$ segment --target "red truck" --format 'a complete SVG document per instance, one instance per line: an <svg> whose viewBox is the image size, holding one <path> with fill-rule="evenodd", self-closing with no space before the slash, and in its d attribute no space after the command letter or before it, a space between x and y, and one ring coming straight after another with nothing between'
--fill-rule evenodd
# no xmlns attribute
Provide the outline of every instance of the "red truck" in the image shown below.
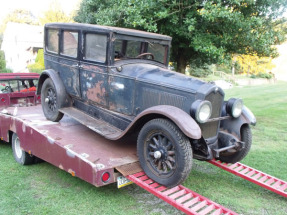
<svg viewBox="0 0 287 215"><path fill-rule="evenodd" d="M35 73L0 73L0 107L19 106L17 107L28 106L33 106L40 103L41 102L40 98L41 97L36 95L36 92L38 84L39 74Z"/></svg>

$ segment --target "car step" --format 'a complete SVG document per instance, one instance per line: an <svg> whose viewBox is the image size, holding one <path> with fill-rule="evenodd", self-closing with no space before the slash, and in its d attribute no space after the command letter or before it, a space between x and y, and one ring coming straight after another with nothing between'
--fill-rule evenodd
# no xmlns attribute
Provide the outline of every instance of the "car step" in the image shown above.
<svg viewBox="0 0 287 215"><path fill-rule="evenodd" d="M245 165L238 162L234 164L230 164L215 160L208 161L208 162L231 173L245 179L258 185L262 187L280 195L284 197L287 197L287 182L284 181L267 174Z"/></svg>
<svg viewBox="0 0 287 215"><path fill-rule="evenodd" d="M222 206L208 199L181 185L172 188L168 188L157 183L152 180L143 172L140 172L136 174L125 176L130 180L144 189L165 201L174 207L182 211L187 214L198 215L235 215L238 214Z"/></svg>
<svg viewBox="0 0 287 215"><path fill-rule="evenodd" d="M59 109L59 111L73 118L82 124L86 126L92 130L105 137L109 139L109 136L119 136L122 132L123 131L101 120L94 118L83 112L77 109L72 107L67 107L69 108L63 108Z"/></svg>

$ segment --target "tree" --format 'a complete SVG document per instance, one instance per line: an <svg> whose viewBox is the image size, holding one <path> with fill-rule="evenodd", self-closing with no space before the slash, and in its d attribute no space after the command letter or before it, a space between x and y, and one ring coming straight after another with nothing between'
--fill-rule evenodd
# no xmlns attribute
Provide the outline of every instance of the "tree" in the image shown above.
<svg viewBox="0 0 287 215"><path fill-rule="evenodd" d="M1 74L2 72L6 67L6 64L4 52L0 50L0 70Z"/></svg>
<svg viewBox="0 0 287 215"><path fill-rule="evenodd" d="M43 25L47 23L56 22L73 22L73 18L69 16L67 16L61 8L61 6L58 1L53 1L50 6L49 10L48 10L44 13L43 17L40 18L40 23Z"/></svg>
<svg viewBox="0 0 287 215"><path fill-rule="evenodd" d="M210 1L202 0L119 0L83 0L77 15L74 20L78 22L133 28L169 35L173 37L172 45L171 60L176 62L177 70L183 73L188 64L202 65L205 63L221 63L227 59L231 60L231 55L235 53L242 54L251 54L255 53L259 56L276 56L276 50L272 45L280 43L285 39L284 35L286 28L275 29L283 20L277 18L286 10L287 0L265 0L261 1L253 0L233 0L229 1L221 0Z"/></svg>
<svg viewBox="0 0 287 215"><path fill-rule="evenodd" d="M261 73L270 73L271 71L275 66L272 62L272 59L269 57L259 57L256 55L239 55L238 57L237 55L236 61L239 65L243 74L253 75L257 75Z"/></svg>
<svg viewBox="0 0 287 215"><path fill-rule="evenodd" d="M31 12L31 11L21 9L17 9L12 12L13 13L8 14L6 18L4 19L4 23L10 22L23 23L32 25L37 24L37 20L36 19Z"/></svg>
<svg viewBox="0 0 287 215"><path fill-rule="evenodd" d="M0 27L0 33L3 33L5 30L6 26L8 22L23 23L33 25L37 25L38 23L37 19L32 15L31 11L29 11L21 9L16 9L11 13L6 16L3 21L1 26Z"/></svg>
<svg viewBox="0 0 287 215"><path fill-rule="evenodd" d="M33 16L31 12L26 10L20 9L16 9L5 17L3 21L0 25L0 49L3 41L3 34L6 28L8 22L22 23L34 25L37 25L38 23L37 19Z"/></svg>

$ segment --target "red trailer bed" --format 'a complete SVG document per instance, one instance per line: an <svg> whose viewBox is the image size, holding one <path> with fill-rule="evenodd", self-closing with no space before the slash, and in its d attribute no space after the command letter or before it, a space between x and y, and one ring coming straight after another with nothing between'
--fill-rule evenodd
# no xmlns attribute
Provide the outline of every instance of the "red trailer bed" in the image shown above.
<svg viewBox="0 0 287 215"><path fill-rule="evenodd" d="M8 114L0 113L0 137L8 142L12 132L17 134L19 138L21 147L23 150L52 164L70 173L74 176L78 177L96 186L101 186L115 182L118 175L116 168L129 164L135 164L133 168L137 166L136 146L135 142L126 139L123 141L111 141L104 138L94 132L71 118L65 117L58 123L52 122L47 120L42 113L41 105L29 107L18 107L17 114L13 116L15 108L11 107L7 108Z"/></svg>

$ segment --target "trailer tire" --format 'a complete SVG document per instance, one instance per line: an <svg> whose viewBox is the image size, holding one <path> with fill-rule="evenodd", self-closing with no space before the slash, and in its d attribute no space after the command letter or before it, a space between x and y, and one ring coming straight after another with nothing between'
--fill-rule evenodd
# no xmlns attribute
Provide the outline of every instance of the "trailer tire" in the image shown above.
<svg viewBox="0 0 287 215"><path fill-rule="evenodd" d="M55 87L55 86L51 78L47 78L44 82L41 91L41 101L42 107L45 117L49 120L54 121L52 122L57 122L61 120L64 114L60 112L59 111L59 103L60 99Z"/></svg>
<svg viewBox="0 0 287 215"><path fill-rule="evenodd" d="M20 145L20 140L17 134L15 133L13 133L12 140L12 149L14 158L16 161L17 162L22 165L28 165L33 163L34 161L34 157L23 150L22 149Z"/></svg>
<svg viewBox="0 0 287 215"><path fill-rule="evenodd" d="M142 128L138 136L137 145L137 152L141 166L146 174L154 181L167 187L173 187L178 185L184 181L190 173L192 166L192 148L189 140L177 126L170 120L161 118L157 118L146 123Z"/></svg>
<svg viewBox="0 0 287 215"><path fill-rule="evenodd" d="M250 150L252 143L252 134L250 126L247 124L242 126L240 131L241 137L241 141L245 142L245 147L241 150L232 154L228 154L226 155L223 153L220 154L219 160L223 162L230 163L235 163L240 161L247 155Z"/></svg>

